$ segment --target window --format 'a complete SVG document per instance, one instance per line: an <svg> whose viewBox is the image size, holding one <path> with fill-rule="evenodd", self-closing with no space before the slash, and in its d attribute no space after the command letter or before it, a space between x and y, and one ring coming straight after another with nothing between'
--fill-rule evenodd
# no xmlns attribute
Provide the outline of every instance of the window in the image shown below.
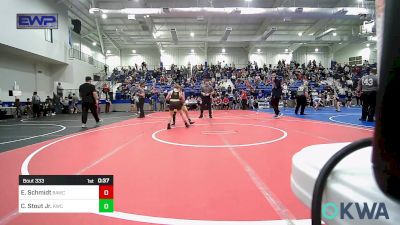
<svg viewBox="0 0 400 225"><path fill-rule="evenodd" d="M359 56L355 57L350 57L349 60L349 65L361 65L363 64L362 60L362 56Z"/></svg>
<svg viewBox="0 0 400 225"><path fill-rule="evenodd" d="M53 34L52 29L45 29L45 40L51 43L53 43Z"/></svg>

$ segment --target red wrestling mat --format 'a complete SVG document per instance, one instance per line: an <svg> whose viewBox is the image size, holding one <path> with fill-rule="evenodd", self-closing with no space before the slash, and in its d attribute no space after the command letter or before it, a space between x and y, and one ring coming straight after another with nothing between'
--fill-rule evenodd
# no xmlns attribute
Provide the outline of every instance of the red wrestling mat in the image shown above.
<svg viewBox="0 0 400 225"><path fill-rule="evenodd" d="M146 223L165 224L286 224L289 219L295 224L309 224L310 210L299 201L290 190L291 156L308 145L352 141L373 135L371 130L343 125L285 117L273 120L271 114L259 113L248 111L216 111L213 119L195 119L196 125L186 129L177 115L177 127L165 131L168 113L154 113L143 119L133 119L93 129L0 154L1 193L0 224L25 225L47 225L61 224L65 225L88 224L141 224ZM115 213L103 215L93 214L18 214L18 176L22 174L114 174L114 189ZM198 114L194 111L191 118L197 118Z"/></svg>

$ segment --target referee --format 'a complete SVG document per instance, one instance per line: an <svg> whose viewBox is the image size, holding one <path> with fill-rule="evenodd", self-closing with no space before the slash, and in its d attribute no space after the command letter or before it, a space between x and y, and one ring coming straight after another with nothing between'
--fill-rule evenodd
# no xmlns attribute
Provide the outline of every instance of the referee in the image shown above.
<svg viewBox="0 0 400 225"><path fill-rule="evenodd" d="M272 81L271 106L273 107L275 115L274 114L274 118L279 118L283 115L282 114L279 110L279 102L281 98L282 94L282 89L281 82L280 80L276 78L276 74L274 71L271 76Z"/></svg>
<svg viewBox="0 0 400 225"><path fill-rule="evenodd" d="M145 89L144 91L145 86L144 83L140 83L139 87L136 93L136 94L138 98L138 105L139 113L140 113L138 118L144 118L145 116L144 111L145 95Z"/></svg>
<svg viewBox="0 0 400 225"><path fill-rule="evenodd" d="M376 75L376 68L372 68L369 74L364 76L359 80L358 87L358 91L362 93L361 95L362 103L362 115L360 119L358 120L363 121L373 122L374 118L376 103L376 99L378 87L378 79Z"/></svg>
<svg viewBox="0 0 400 225"><path fill-rule="evenodd" d="M202 103L200 109L201 113L199 117L199 118L203 118L203 113L204 109L208 109L209 113L209 118L212 118L212 106L211 95L212 95L214 91L209 81L207 80L205 80L203 85L201 87L201 93Z"/></svg>
<svg viewBox="0 0 400 225"><path fill-rule="evenodd" d="M101 121L98 115L99 99L98 94L96 90L94 85L91 84L92 77L88 76L85 79L86 82L79 87L79 93L82 100L82 128L86 128L86 124L88 115L88 110L90 110L92 114L95 119L98 125Z"/></svg>
<svg viewBox="0 0 400 225"><path fill-rule="evenodd" d="M308 88L307 83L304 81L303 80L303 84L299 87L298 88L296 96L296 103L295 114L298 115L299 107L300 109L300 115L305 115L304 111L307 104L308 90L307 90Z"/></svg>

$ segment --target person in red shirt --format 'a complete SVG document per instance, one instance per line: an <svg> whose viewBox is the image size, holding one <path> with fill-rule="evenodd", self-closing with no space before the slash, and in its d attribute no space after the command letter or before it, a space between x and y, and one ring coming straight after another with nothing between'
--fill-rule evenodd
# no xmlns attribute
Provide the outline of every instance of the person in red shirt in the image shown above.
<svg viewBox="0 0 400 225"><path fill-rule="evenodd" d="M229 109L229 100L228 95L225 95L224 99L223 97L223 104L222 109L225 109L225 107L228 111Z"/></svg>
<svg viewBox="0 0 400 225"><path fill-rule="evenodd" d="M241 98L242 108L244 110L246 110L248 106L247 103L248 105L248 99L247 92L246 90L242 90L241 94Z"/></svg>
<svg viewBox="0 0 400 225"><path fill-rule="evenodd" d="M214 102L215 106L215 109L220 109L222 102L221 98L219 97L220 96L216 97Z"/></svg>

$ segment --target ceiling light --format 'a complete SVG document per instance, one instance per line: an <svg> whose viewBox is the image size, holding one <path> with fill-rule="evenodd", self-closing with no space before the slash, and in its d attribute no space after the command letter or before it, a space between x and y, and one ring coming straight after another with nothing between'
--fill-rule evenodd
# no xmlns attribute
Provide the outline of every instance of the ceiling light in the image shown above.
<svg viewBox="0 0 400 225"><path fill-rule="evenodd" d="M193 37L195 36L194 32L190 32L190 36Z"/></svg>
<svg viewBox="0 0 400 225"><path fill-rule="evenodd" d="M151 15L146 15L147 18L151 17L149 16Z"/></svg>
<svg viewBox="0 0 400 225"><path fill-rule="evenodd" d="M341 42L337 43L340 45L343 43Z"/></svg>
<svg viewBox="0 0 400 225"><path fill-rule="evenodd" d="M315 52L318 52L320 50L317 48L315 48Z"/></svg>
<svg viewBox="0 0 400 225"><path fill-rule="evenodd" d="M100 12L100 9L98 8L90 8L89 11L90 14L92 14Z"/></svg>
<svg viewBox="0 0 400 225"><path fill-rule="evenodd" d="M227 52L226 51L223 47L222 52L223 53Z"/></svg>
<svg viewBox="0 0 400 225"><path fill-rule="evenodd" d="M286 52L290 51L286 48L285 51Z"/></svg>
<svg viewBox="0 0 400 225"><path fill-rule="evenodd" d="M284 17L283 21L286 22L291 22L292 21L291 17Z"/></svg>
<svg viewBox="0 0 400 225"><path fill-rule="evenodd" d="M370 44L368 43L365 45L368 47L370 47Z"/></svg>
<svg viewBox="0 0 400 225"><path fill-rule="evenodd" d="M253 0L244 0L247 2L251 2Z"/></svg>
<svg viewBox="0 0 400 225"><path fill-rule="evenodd" d="M137 50L132 50L132 54L133 52L135 55L136 51Z"/></svg>
<svg viewBox="0 0 400 225"><path fill-rule="evenodd" d="M112 52L109 50L107 50L106 53L109 54Z"/></svg>
<svg viewBox="0 0 400 225"><path fill-rule="evenodd" d="M128 20L135 20L136 18L135 14L132 14L128 15Z"/></svg>
<svg viewBox="0 0 400 225"><path fill-rule="evenodd" d="M106 19L108 17L107 14L103 14L100 16L104 19Z"/></svg>
<svg viewBox="0 0 400 225"><path fill-rule="evenodd" d="M260 53L261 51L261 49L257 49L257 52Z"/></svg>
<svg viewBox="0 0 400 225"><path fill-rule="evenodd" d="M302 32L300 32L299 31L298 36L302 36Z"/></svg>
<svg viewBox="0 0 400 225"><path fill-rule="evenodd" d="M332 33L333 36L337 36L337 33L335 32Z"/></svg>
<svg viewBox="0 0 400 225"><path fill-rule="evenodd" d="M194 53L194 49L191 49L191 53Z"/></svg>
<svg viewBox="0 0 400 225"><path fill-rule="evenodd" d="M92 42L92 45L95 46L98 44L96 42Z"/></svg>
<svg viewBox="0 0 400 225"><path fill-rule="evenodd" d="M364 0L358 0L358 2L362 2Z"/></svg>

